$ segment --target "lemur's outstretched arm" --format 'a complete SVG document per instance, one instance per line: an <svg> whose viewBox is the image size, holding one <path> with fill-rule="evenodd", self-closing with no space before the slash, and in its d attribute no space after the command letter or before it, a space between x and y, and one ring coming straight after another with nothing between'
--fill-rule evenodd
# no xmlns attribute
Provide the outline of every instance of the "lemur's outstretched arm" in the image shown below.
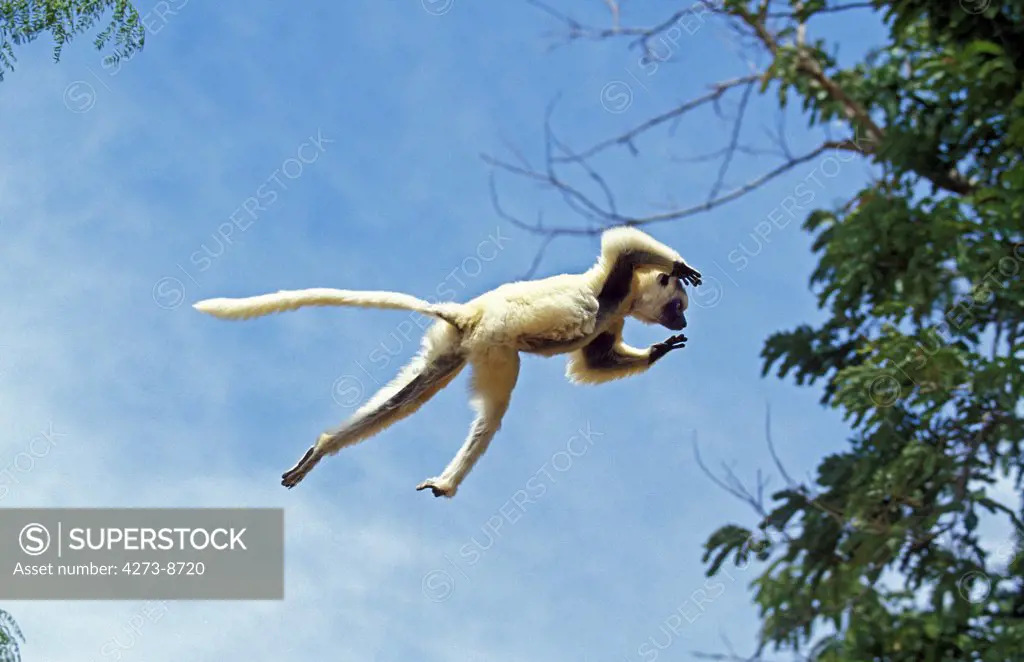
<svg viewBox="0 0 1024 662"><path fill-rule="evenodd" d="M686 283L696 286L702 283L701 273L688 264L677 251L632 226L622 226L607 230L602 234L600 267L611 277L618 270L656 270L666 272L673 276L681 279Z"/></svg>
<svg viewBox="0 0 1024 662"><path fill-rule="evenodd" d="M668 352L685 346L687 338L681 334L672 336L645 349L636 348L625 343L621 335L621 324L617 328L601 334L585 347L571 354L567 366L566 377L575 384L597 384L641 373L648 369Z"/></svg>
<svg viewBox="0 0 1024 662"><path fill-rule="evenodd" d="M511 395L517 381L521 362L518 353L511 349L495 349L473 360L473 373L471 382L472 404L477 413L464 444L439 477L428 479L417 486L417 490L430 489L435 497L453 497L463 481L486 450L501 426L501 421L509 406Z"/></svg>

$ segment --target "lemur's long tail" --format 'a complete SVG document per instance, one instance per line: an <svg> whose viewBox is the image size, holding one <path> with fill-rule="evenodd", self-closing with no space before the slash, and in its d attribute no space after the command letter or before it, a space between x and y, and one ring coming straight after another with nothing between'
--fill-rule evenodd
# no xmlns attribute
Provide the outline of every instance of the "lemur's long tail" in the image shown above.
<svg viewBox="0 0 1024 662"><path fill-rule="evenodd" d="M202 300L192 305L195 309L222 319L241 320L279 312L289 311L308 306L351 306L373 308L407 310L442 319L457 326L461 303L442 303L434 304L407 294L383 291L358 291L327 288L314 288L302 290L284 290L274 293L242 298L217 298Z"/></svg>

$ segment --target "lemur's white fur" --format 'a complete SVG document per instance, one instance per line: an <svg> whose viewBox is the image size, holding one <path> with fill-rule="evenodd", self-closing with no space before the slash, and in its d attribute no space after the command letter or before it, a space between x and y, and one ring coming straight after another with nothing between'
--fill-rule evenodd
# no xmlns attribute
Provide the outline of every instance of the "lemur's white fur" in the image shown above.
<svg viewBox="0 0 1024 662"><path fill-rule="evenodd" d="M409 310L442 318L451 305L443 303L433 304L407 294L392 292L366 292L325 288L313 288L302 290L290 291L284 290L274 293L239 299L225 298L206 299L193 305L195 309L223 319L244 319L311 306L355 306L372 308Z"/></svg>
<svg viewBox="0 0 1024 662"><path fill-rule="evenodd" d="M440 476L423 481L416 489L431 489L435 496L453 497L500 427L518 377L521 352L550 356L569 353L566 375L573 383L594 384L644 372L667 352L684 345L686 338L680 334L641 350L623 343L622 332L626 316L678 330L684 327L688 298L682 282L699 285L702 277L676 251L634 227L616 227L602 233L600 257L588 271L502 285L465 303L448 302L433 304L409 295L393 292L340 290L323 288L282 292L240 299L208 299L194 304L195 309L223 319L244 319L307 306L353 306L410 310L439 318L425 333L420 351L401 372L352 415L340 428L322 434L296 465L282 476L282 484L292 488L324 457L374 435L418 410L426 401L449 384L469 362L473 367L471 403L477 414L465 443Z"/></svg>

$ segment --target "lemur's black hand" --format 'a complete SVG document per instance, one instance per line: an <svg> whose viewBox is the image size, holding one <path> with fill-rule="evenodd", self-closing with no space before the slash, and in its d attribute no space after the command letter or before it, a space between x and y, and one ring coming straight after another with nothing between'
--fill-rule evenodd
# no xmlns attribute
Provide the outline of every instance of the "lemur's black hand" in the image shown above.
<svg viewBox="0 0 1024 662"><path fill-rule="evenodd" d="M652 364L673 349L683 348L688 339L683 334L678 334L670 337L663 341L652 345L649 360Z"/></svg>
<svg viewBox="0 0 1024 662"><path fill-rule="evenodd" d="M702 282L702 277L701 273L684 262L680 261L675 263L672 273L673 276L679 278L685 283L694 286L699 286Z"/></svg>

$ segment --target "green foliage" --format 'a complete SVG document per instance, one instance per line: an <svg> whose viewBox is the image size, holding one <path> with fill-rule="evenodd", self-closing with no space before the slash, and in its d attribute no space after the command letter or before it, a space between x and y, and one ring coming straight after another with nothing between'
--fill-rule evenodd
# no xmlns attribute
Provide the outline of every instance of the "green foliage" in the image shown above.
<svg viewBox="0 0 1024 662"><path fill-rule="evenodd" d="M24 637L17 624L7 611L0 610L0 662L20 662L21 658L18 640L24 642Z"/></svg>
<svg viewBox="0 0 1024 662"><path fill-rule="evenodd" d="M822 404L840 410L854 431L847 450L822 460L813 486L794 485L777 493L759 525L769 543L760 553L767 563L753 585L762 620L762 648L800 651L816 662L976 660L998 662L1024 659L1024 524L1015 504L1001 503L990 488L1001 476L1010 476L1019 492L1024 476L1024 2L911 0L874 4L889 28L889 44L848 69L839 69L823 43L796 43L797 21L775 30L780 42L764 92L775 82L782 101L799 97L813 124L850 118L855 134L878 128L865 154L879 166L880 176L843 207L813 211L804 223L819 262L809 281L829 319L816 327L806 324L770 336L763 349L764 371L823 386ZM745 563L752 535L732 523L716 531L705 544L710 576L729 558ZM978 526L983 517L1005 519L1016 533L994 557L979 545ZM756 5L728 0L727 12L753 17ZM824 2L798 3L792 7L806 16L824 8ZM821 83L827 77L845 97Z"/></svg>
<svg viewBox="0 0 1024 662"><path fill-rule="evenodd" d="M113 11L108 25L95 37L94 44L97 50L101 50L113 39L116 47L113 53L107 56L108 62L130 57L143 48L145 40L145 29L133 4L126 0L0 0L0 81L3 81L4 70L14 71L14 47L33 41L45 32L49 32L54 40L53 57L55 62L59 60L64 45L72 40L75 35L91 30L109 10Z"/></svg>

